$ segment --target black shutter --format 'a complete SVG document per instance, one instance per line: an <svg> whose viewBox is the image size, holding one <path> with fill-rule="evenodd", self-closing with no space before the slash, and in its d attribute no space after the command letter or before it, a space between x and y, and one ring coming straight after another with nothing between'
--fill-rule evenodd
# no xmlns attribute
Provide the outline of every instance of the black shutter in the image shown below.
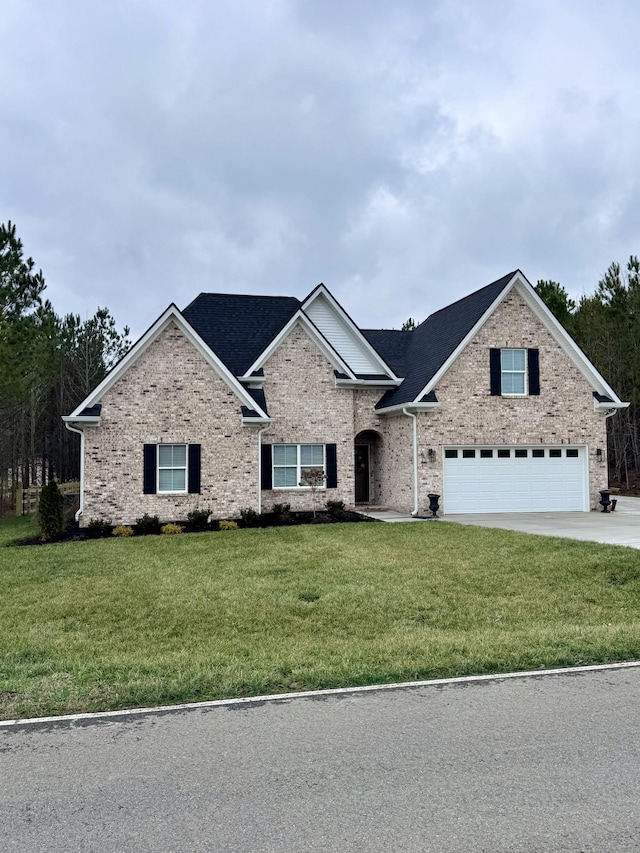
<svg viewBox="0 0 640 853"><path fill-rule="evenodd" d="M155 444L144 444L143 451L143 494L156 494L156 471L157 449Z"/></svg>
<svg viewBox="0 0 640 853"><path fill-rule="evenodd" d="M326 488L337 488L337 448L336 444L328 444L325 446L326 462L326 474L327 478L326 483Z"/></svg>
<svg viewBox="0 0 640 853"><path fill-rule="evenodd" d="M201 444L188 444L188 492L199 494L201 490Z"/></svg>
<svg viewBox="0 0 640 853"><path fill-rule="evenodd" d="M501 350L498 348L490 348L490 392L492 396L501 396Z"/></svg>
<svg viewBox="0 0 640 853"><path fill-rule="evenodd" d="M539 349L528 349L528 390L530 395L540 395L539 370Z"/></svg>
<svg viewBox="0 0 640 853"><path fill-rule="evenodd" d="M261 490L272 490L272 446L269 444L261 444Z"/></svg>

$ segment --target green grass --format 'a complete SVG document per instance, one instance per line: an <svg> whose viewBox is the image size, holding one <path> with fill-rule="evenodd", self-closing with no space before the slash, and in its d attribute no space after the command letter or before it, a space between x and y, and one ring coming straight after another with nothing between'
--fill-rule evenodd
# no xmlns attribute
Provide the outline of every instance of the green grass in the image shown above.
<svg viewBox="0 0 640 853"><path fill-rule="evenodd" d="M0 521L0 601L0 718L35 716L308 689L640 658L640 551L445 523L326 525L16 547L6 543L34 532L27 519Z"/></svg>

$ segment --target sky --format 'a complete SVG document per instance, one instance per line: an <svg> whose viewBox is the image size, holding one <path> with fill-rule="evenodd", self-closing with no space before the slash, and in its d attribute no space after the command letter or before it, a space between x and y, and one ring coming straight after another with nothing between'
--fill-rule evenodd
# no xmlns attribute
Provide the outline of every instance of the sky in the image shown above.
<svg viewBox="0 0 640 853"><path fill-rule="evenodd" d="M305 296L322 280L361 328L399 328L409 316L420 322L430 313L519 267L533 284L540 279L558 280L574 297L592 293L610 263L640 252L640 5L632 0L315 0L56 0L4 0L0 26L0 222L14 221L26 253L42 268L55 311L90 316L103 305L137 337L173 302L183 309L200 291Z"/></svg>

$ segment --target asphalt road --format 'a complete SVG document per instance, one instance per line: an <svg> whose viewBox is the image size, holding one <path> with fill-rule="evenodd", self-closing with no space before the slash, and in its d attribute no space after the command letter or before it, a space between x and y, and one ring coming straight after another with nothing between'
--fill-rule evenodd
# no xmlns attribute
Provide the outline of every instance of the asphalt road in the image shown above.
<svg viewBox="0 0 640 853"><path fill-rule="evenodd" d="M0 729L0 851L30 851L137 851L409 851L512 853L640 851L640 668L389 691L167 713L127 720Z"/></svg>

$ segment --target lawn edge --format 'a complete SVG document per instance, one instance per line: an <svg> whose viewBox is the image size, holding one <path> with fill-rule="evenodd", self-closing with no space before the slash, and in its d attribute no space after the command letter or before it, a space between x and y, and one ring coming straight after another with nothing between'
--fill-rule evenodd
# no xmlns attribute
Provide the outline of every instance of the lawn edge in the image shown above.
<svg viewBox="0 0 640 853"><path fill-rule="evenodd" d="M5 720L0 720L0 730L39 726L66 725L106 721L126 721L132 718L194 710L206 710L220 707L281 702L299 699L310 699L414 688L438 687L475 682L500 681L509 679L578 674L590 672L627 669L640 667L640 660L605 664L596 664L559 668L464 676L383 684L379 684L262 695L137 708L54 716Z"/></svg>

